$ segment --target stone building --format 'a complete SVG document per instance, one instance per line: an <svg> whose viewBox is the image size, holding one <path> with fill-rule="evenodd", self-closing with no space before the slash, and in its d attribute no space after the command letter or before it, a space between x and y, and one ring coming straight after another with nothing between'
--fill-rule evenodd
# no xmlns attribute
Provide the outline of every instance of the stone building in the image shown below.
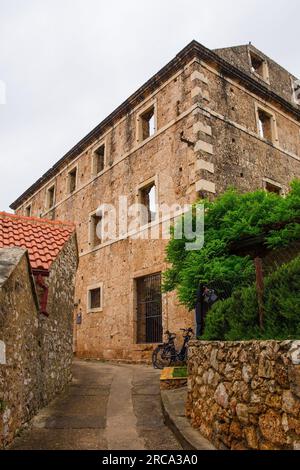
<svg viewBox="0 0 300 470"><path fill-rule="evenodd" d="M290 180L300 176L300 111L297 81L289 72L251 45L216 50L212 51L193 41L77 144L10 206L19 214L75 221L79 247L79 266L76 283L75 304L75 348L79 356L112 359L143 360L148 358L154 344L161 341L164 329L179 332L180 328L194 323L193 314L180 307L174 294L160 295L161 274L166 268L165 253L166 239L138 239L127 234L105 241L94 235L102 214L96 213L98 206L106 203L118 208L120 196L126 197L129 205L143 201L147 207L139 232L146 237L151 229L159 228L161 223L159 207L189 204L204 196L213 197L232 185L244 191L260 188L284 194L288 190Z"/></svg>
<svg viewBox="0 0 300 470"><path fill-rule="evenodd" d="M43 219L22 217L0 212L0 448L9 444L18 432L34 415L42 407L51 401L58 393L62 392L71 379L73 319L75 277L78 261L76 237L74 224L64 224Z"/></svg>

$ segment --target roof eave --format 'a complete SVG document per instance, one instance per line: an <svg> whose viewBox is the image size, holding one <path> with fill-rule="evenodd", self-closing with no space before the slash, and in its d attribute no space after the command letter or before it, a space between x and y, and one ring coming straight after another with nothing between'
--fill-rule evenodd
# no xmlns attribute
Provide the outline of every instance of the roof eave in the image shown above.
<svg viewBox="0 0 300 470"><path fill-rule="evenodd" d="M117 108L69 151L51 168L40 178L14 201L10 206L11 209L15 210L43 184L47 180L56 174L60 167L68 161L79 155L82 151L102 134L106 128L112 126L114 122L119 119L126 113L138 104L144 100L144 95L147 91L155 89L161 83L165 81L177 71L181 68L183 64L195 57L202 59L206 59L217 64L221 72L227 75L246 83L249 88L264 98L274 100L294 115L300 122L300 108L287 101L268 89L268 88L222 58L218 54L193 40L166 65Z"/></svg>

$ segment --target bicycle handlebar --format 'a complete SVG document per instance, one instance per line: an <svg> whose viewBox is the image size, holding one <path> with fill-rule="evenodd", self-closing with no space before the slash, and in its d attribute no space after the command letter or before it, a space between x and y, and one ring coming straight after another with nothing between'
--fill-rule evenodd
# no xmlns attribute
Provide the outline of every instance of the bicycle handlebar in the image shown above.
<svg viewBox="0 0 300 470"><path fill-rule="evenodd" d="M188 328L186 329L181 329L179 330L187 333L192 333L192 334L194 333L192 328ZM168 329L165 333L167 336L172 337L172 336L176 337L176 334L172 333L171 334L169 330Z"/></svg>

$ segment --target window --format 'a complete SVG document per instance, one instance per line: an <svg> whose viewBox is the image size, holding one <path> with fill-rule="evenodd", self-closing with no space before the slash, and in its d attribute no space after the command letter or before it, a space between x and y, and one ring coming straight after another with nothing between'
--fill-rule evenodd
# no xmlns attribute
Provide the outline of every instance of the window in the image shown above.
<svg viewBox="0 0 300 470"><path fill-rule="evenodd" d="M274 182L272 182L268 180L264 180L264 187L267 192L274 193L280 195L282 195L282 186Z"/></svg>
<svg viewBox="0 0 300 470"><path fill-rule="evenodd" d="M69 194L73 193L76 189L77 183L77 167L75 167L69 172L68 177L68 192Z"/></svg>
<svg viewBox="0 0 300 470"><path fill-rule="evenodd" d="M46 207L47 209L51 209L54 206L55 202L55 187L54 185L47 189L46 200Z"/></svg>
<svg viewBox="0 0 300 470"><path fill-rule="evenodd" d="M144 207L143 211L141 224L144 225L153 222L156 218L156 187L155 182L152 182L139 189L139 203L143 205Z"/></svg>
<svg viewBox="0 0 300 470"><path fill-rule="evenodd" d="M263 80L268 81L269 79L268 65L265 59L262 58L256 54L252 52L250 52L250 54L251 72L261 77Z"/></svg>
<svg viewBox="0 0 300 470"><path fill-rule="evenodd" d="M98 174L104 170L105 162L105 144L102 144L101 146L94 151L93 158L93 174L94 176Z"/></svg>
<svg viewBox="0 0 300 470"><path fill-rule="evenodd" d="M99 285L88 288L87 305L88 312L98 311L102 310L103 306L103 286L104 285L100 284Z"/></svg>
<svg viewBox="0 0 300 470"><path fill-rule="evenodd" d="M263 139L270 141L268 142L273 142L278 140L277 137L277 133L275 116L271 113L267 111L260 108L257 108L258 130L259 136Z"/></svg>
<svg viewBox="0 0 300 470"><path fill-rule="evenodd" d="M25 216L30 217L31 217L32 211L32 206L31 204L29 205L25 208Z"/></svg>
<svg viewBox="0 0 300 470"><path fill-rule="evenodd" d="M136 279L137 299L137 343L158 343L162 341L162 305L161 282L161 273L153 274L140 278Z"/></svg>
<svg viewBox="0 0 300 470"><path fill-rule="evenodd" d="M299 105L300 105L300 80L292 80L293 98L295 103Z"/></svg>
<svg viewBox="0 0 300 470"><path fill-rule="evenodd" d="M148 138L154 134L156 130L155 127L155 108L156 107L152 106L138 116L138 141L142 141Z"/></svg>
<svg viewBox="0 0 300 470"><path fill-rule="evenodd" d="M89 243L91 246L93 248L101 244L102 240L101 239L101 226L102 216L95 213L90 216L90 238L89 236L90 241Z"/></svg>

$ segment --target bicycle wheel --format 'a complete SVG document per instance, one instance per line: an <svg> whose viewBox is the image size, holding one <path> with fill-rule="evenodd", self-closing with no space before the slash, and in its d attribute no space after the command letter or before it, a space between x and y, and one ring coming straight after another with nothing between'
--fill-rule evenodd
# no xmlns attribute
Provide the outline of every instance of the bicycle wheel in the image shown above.
<svg viewBox="0 0 300 470"><path fill-rule="evenodd" d="M172 355L170 350L165 348L164 346L158 346L153 352L152 357L152 361L153 367L160 370L166 367L170 366L170 365L172 361Z"/></svg>

